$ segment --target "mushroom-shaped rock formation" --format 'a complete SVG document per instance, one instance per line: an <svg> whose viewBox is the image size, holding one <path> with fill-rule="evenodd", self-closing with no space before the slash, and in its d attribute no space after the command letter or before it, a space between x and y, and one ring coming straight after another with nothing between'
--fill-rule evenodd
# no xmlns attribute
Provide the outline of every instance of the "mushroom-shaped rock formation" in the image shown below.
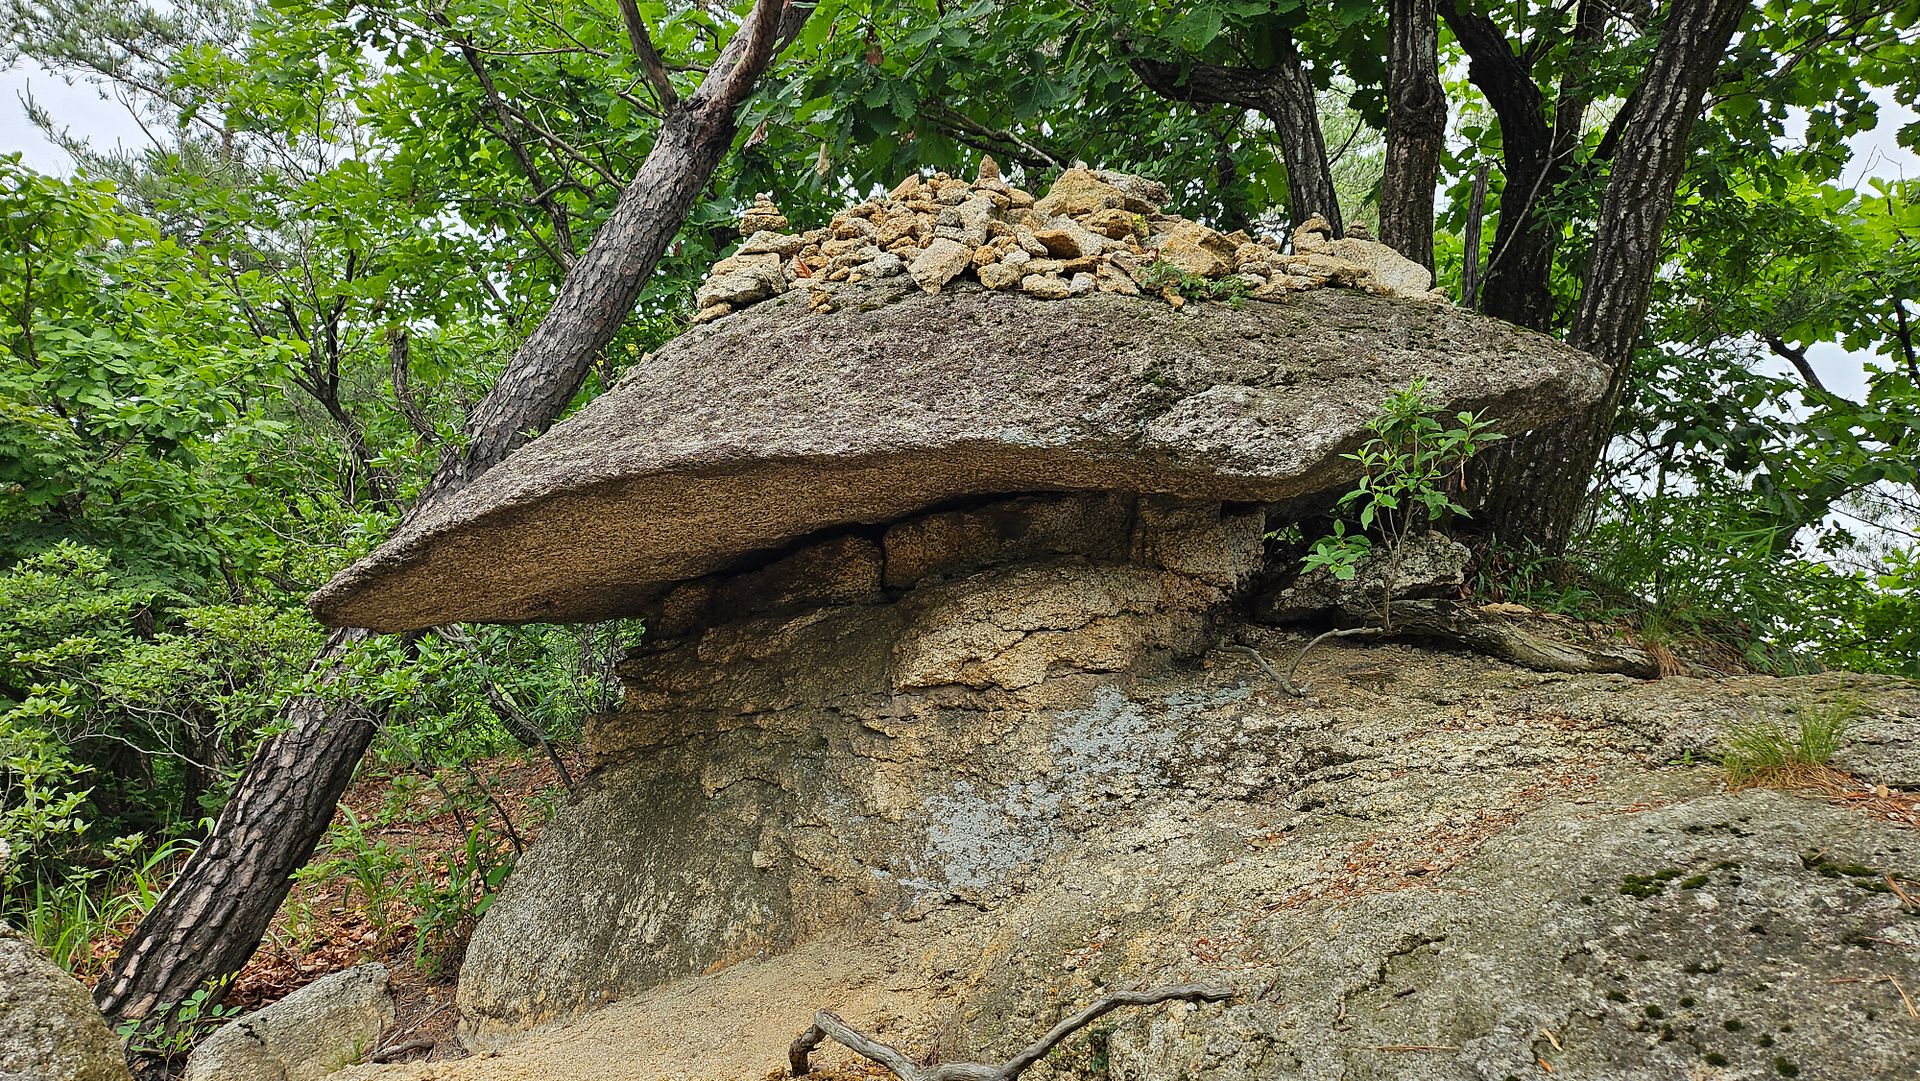
<svg viewBox="0 0 1920 1081"><path fill-rule="evenodd" d="M889 522L964 497L1043 491L1116 491L1246 503L1282 500L1351 482L1357 467L1345 459L1387 393L1419 379L1446 410L1482 410L1509 434L1567 415L1595 401L1604 381L1594 359L1544 336L1441 303L1344 289L1319 289L1241 303L1193 302L1177 310L1159 298L1100 293L1050 302L958 281L936 295L903 276L840 287L830 311L814 311L798 289L688 332L636 367L585 410L520 450L434 514L420 518L316 594L311 605L324 622L394 631L456 621L577 621L633 613L672 583L713 572L833 527Z"/></svg>

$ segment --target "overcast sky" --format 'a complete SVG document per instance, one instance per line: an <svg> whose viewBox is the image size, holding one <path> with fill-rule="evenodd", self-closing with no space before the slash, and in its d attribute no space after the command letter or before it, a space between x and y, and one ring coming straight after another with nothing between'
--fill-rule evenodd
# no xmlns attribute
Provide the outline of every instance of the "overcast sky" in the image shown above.
<svg viewBox="0 0 1920 1081"><path fill-rule="evenodd" d="M43 172L66 173L74 166L69 156L51 144L28 120L23 98L28 91L62 125L99 146L143 146L146 139L126 108L89 84L72 85L23 57L13 68L0 72L0 153L22 151L27 164ZM1850 141L1856 153L1845 179L1857 187L1873 176L1894 179L1920 177L1920 157L1896 144L1897 128L1916 119L1916 114L1883 92L1876 95L1881 105L1879 127ZM1865 380L1861 359L1829 343L1812 347L1810 357L1831 391L1854 397L1864 392Z"/></svg>

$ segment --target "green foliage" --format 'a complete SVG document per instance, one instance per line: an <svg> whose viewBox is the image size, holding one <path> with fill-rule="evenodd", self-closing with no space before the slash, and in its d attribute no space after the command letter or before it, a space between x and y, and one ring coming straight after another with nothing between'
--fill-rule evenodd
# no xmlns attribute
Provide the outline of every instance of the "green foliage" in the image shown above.
<svg viewBox="0 0 1920 1081"><path fill-rule="evenodd" d="M131 1054L147 1056L169 1061L181 1059L201 1040L242 1012L238 1006L221 1006L220 999L225 993L225 987L196 989L186 1000L175 1004L158 1017L123 1022L115 1032Z"/></svg>
<svg viewBox="0 0 1920 1081"><path fill-rule="evenodd" d="M1595 578L1681 632L1726 640L1758 668L1790 671L1823 665L1920 675L1920 649L1910 628L1915 612L1913 523L1920 518L1920 345L1915 338L1916 242L1920 229L1912 182L1874 182L1857 192L1823 180L1832 163L1820 156L1726 156L1712 185L1680 211L1685 220L1672 275L1655 299L1655 347L1644 352L1595 506L1592 528L1579 545ZM1849 397L1821 382L1809 357L1835 344L1867 358L1863 393Z"/></svg>
<svg viewBox="0 0 1920 1081"><path fill-rule="evenodd" d="M1215 279L1189 273L1177 265L1164 260L1157 260L1147 267L1140 284L1143 290L1152 293L1166 293L1192 299L1212 299L1225 301L1235 308L1241 307L1246 297L1247 286L1238 276L1230 275Z"/></svg>
<svg viewBox="0 0 1920 1081"><path fill-rule="evenodd" d="M357 890L362 902L362 909L376 929L385 934L393 929L402 884L400 876L408 862L406 856L390 843L372 836L366 824L349 808L342 807L340 813L342 820L331 828L325 842L324 853L309 863L302 873L311 881L341 879L347 884L343 900L350 901Z"/></svg>
<svg viewBox="0 0 1920 1081"><path fill-rule="evenodd" d="M366 822L344 806L317 856L298 872L299 881L310 887L333 883L341 885L343 902L356 905L384 940L405 925L412 929L414 963L422 973L435 978L446 976L462 955L467 940L513 867L515 850L479 817L468 820L458 800L451 805L465 826L458 849L448 852L428 852L417 846L396 844L376 834L375 823ZM310 933L314 920L311 910L288 912L288 923L295 934Z"/></svg>
<svg viewBox="0 0 1920 1081"><path fill-rule="evenodd" d="M1360 567L1373 550L1373 539L1364 532L1348 533L1345 520L1334 519L1331 533L1315 540L1303 559L1302 568L1305 573L1324 569L1339 581L1350 581L1355 578Z"/></svg>
<svg viewBox="0 0 1920 1081"><path fill-rule="evenodd" d="M513 867L512 852L481 822L476 821L466 834L463 846L456 852L446 853L424 866L407 891L407 899L414 912L415 964L427 976L444 977L458 964L468 939Z"/></svg>
<svg viewBox="0 0 1920 1081"><path fill-rule="evenodd" d="M112 938L138 922L157 901L171 871L192 852L194 845L183 838L148 847L145 837L131 835L117 840L102 853L107 866L91 868L57 883L35 882L15 917L23 931L58 964L90 983L98 973L97 944Z"/></svg>
<svg viewBox="0 0 1920 1081"><path fill-rule="evenodd" d="M248 605L189 605L186 599L124 574L104 551L62 541L0 574L0 730L0 837L12 853L0 873L0 904L30 881L51 890L69 873L84 881L90 825L116 833L140 831L163 837L176 827L196 825L221 795L227 769L240 762L268 727L277 701L300 685L318 635L302 612ZM126 768L129 749L139 754L135 770Z"/></svg>
<svg viewBox="0 0 1920 1081"><path fill-rule="evenodd" d="M106 184L39 177L9 155L0 157L0 348L8 358L0 378L0 565L67 538L137 552L137 571L174 590L204 587L242 553L229 543L234 530L226 515L255 498L242 476L246 450L282 430L250 405L248 389L276 378L286 355L276 342L259 340L233 321L231 302L210 282L196 255L158 234L152 221L122 212Z"/></svg>
<svg viewBox="0 0 1920 1081"><path fill-rule="evenodd" d="M1858 710L1849 702L1805 703L1795 710L1791 723L1779 717L1757 715L1729 730L1722 745L1720 761L1735 786L1794 780L1794 770L1827 766Z"/></svg>
<svg viewBox="0 0 1920 1081"><path fill-rule="evenodd" d="M1363 472L1357 486L1339 499L1337 506L1355 515L1360 532L1349 536L1344 522L1336 520L1332 534L1316 540L1303 563L1306 570L1325 568L1338 580L1353 580L1362 561L1373 552L1375 537L1388 554L1383 576L1382 625L1391 629L1391 597L1404 544L1416 529L1423 529L1447 515L1468 514L1451 496L1451 487L1463 481L1465 463L1487 445L1504 437L1491 430L1492 422L1466 411L1444 419L1422 380L1416 380L1404 389L1390 394L1368 426L1372 436L1346 458L1359 464Z"/></svg>

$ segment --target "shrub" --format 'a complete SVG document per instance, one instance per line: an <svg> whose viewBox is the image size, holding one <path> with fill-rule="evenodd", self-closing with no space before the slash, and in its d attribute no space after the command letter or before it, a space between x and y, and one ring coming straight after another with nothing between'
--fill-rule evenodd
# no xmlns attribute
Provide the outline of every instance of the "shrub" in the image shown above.
<svg viewBox="0 0 1920 1081"><path fill-rule="evenodd" d="M1316 541L1305 558L1304 569L1325 568L1338 580L1351 580L1378 543L1387 553L1382 585L1381 626L1391 630L1391 593L1397 579L1402 551L1407 538L1448 514L1464 515L1468 512L1453 499L1449 488L1462 480L1465 463L1488 444L1504 437L1490 430L1491 423L1470 412L1457 413L1448 424L1430 398L1424 380L1417 380L1388 397L1368 426L1372 436L1359 449L1344 456L1360 464L1364 472L1356 487L1341 497L1337 506L1355 514L1360 533L1349 534L1345 523L1336 519L1332 534Z"/></svg>

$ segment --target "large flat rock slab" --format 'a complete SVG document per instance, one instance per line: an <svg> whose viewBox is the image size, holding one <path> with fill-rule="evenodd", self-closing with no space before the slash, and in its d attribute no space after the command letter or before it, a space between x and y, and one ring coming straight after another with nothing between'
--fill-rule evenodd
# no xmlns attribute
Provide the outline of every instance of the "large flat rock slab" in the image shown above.
<svg viewBox="0 0 1920 1081"><path fill-rule="evenodd" d="M1365 424L1388 393L1421 378L1445 409L1484 411L1503 432L1523 431L1591 405L1605 382L1598 361L1547 337L1443 304L1327 288L1242 304L1194 303L1179 311L1156 299L1104 294L1049 302L967 286L932 295L896 279L842 290L831 313L810 313L797 291L688 332L629 373L614 390L518 452L437 511L415 521L313 596L311 606L324 623L396 631L452 622L583 621L630 614L667 584L714 571L828 528L891 521L940 503L1003 492L1126 491L1235 502L1278 501L1351 482L1356 466L1340 456L1363 440Z"/></svg>

